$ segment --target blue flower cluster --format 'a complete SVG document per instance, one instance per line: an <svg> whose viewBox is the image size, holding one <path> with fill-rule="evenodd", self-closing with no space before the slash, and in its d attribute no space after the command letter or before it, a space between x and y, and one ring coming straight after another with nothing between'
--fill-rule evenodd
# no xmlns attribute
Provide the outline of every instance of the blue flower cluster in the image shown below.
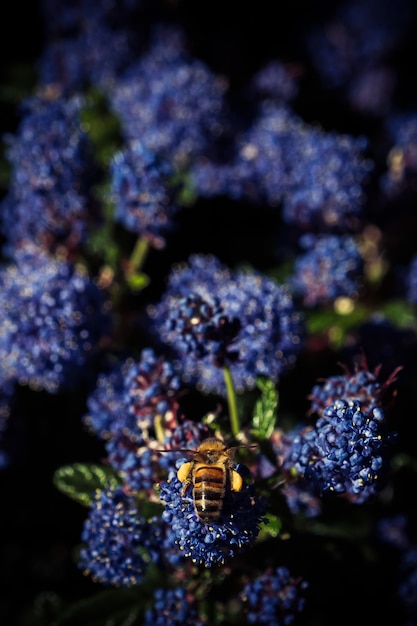
<svg viewBox="0 0 417 626"><path fill-rule="evenodd" d="M363 276L363 261L357 243L353 237L346 235L339 236L335 235L314 235L309 233L302 236L299 243L304 252L295 259L294 276L290 279L294 290L302 298L305 307L315 307L334 302L338 297L357 298Z"/></svg>
<svg viewBox="0 0 417 626"><path fill-rule="evenodd" d="M241 324L239 318L230 319L225 315L224 310L218 297L213 297L209 302L198 294L191 294L176 298L174 297L170 300L167 318L162 323L160 329L161 336L166 343L173 346L180 355L186 356L191 354L193 358L200 359L210 356L217 367L230 364L238 359L238 355L233 345L241 328Z"/></svg>
<svg viewBox="0 0 417 626"><path fill-rule="evenodd" d="M81 538L84 544L80 553L79 567L83 570L86 575L91 575L96 580L105 585L130 587L141 582L147 570L150 561L156 562L160 555L159 547L160 543L160 526L157 520L149 521L140 516L135 498L126 494L121 486L114 489L108 489L97 493L83 527Z"/></svg>
<svg viewBox="0 0 417 626"><path fill-rule="evenodd" d="M173 195L174 191L173 185L169 186L169 179L173 177L174 171L166 162L158 160L154 153L146 149L141 141L132 141L128 147L115 154L110 167L111 185L110 195L115 206L115 220L123 224L126 229L143 237L156 248L164 247L165 241L164 236L165 230L170 228L172 219L178 208L174 201Z"/></svg>
<svg viewBox="0 0 417 626"><path fill-rule="evenodd" d="M305 603L305 595L309 585L304 579L293 577L287 567L283 566L268 570L257 578L246 584L240 596L244 604L247 621L251 624L274 626L286 626L292 624L304 607Z"/></svg>
<svg viewBox="0 0 417 626"><path fill-rule="evenodd" d="M330 406L324 408L314 427L307 427L294 437L291 452L288 461L301 476L306 478L319 493L329 493L342 494L352 502L360 504L374 496L385 484L389 447L394 435L388 436L384 422L385 416L383 410L377 406L363 411L359 402L353 400L347 401L340 399Z"/></svg>
<svg viewBox="0 0 417 626"><path fill-rule="evenodd" d="M169 163L181 170L189 165L192 158L204 153L212 141L223 132L222 113L224 97L227 84L214 74L203 62L192 57L187 50L184 35L178 27L159 26L153 29L149 50L127 69L107 90L111 106L120 119L123 132L126 140L140 140L149 151L162 157Z"/></svg>
<svg viewBox="0 0 417 626"><path fill-rule="evenodd" d="M285 222L314 230L320 228L327 232L337 232L348 229L357 229L362 212L365 198L363 189L372 167L372 162L364 156L367 145L365 138L354 138L326 132L305 123L288 108L266 101L251 126L242 136L234 150L235 156L231 162L219 164L205 159L197 160L192 172L193 183L201 196L229 195L236 200L244 200L254 203L266 203L272 206L283 204L282 215Z"/></svg>
<svg viewBox="0 0 417 626"><path fill-rule="evenodd" d="M21 108L21 119L17 132L6 136L7 146L6 156L11 166L11 179L8 193L1 205L1 229L8 242L6 248L9 256L13 257L15 248L27 242L35 243L49 251L53 251L60 245L68 254L85 242L89 226L97 222L91 188L97 181L97 171L93 161L91 144L81 119L82 101L80 97L59 98L38 96L26 99Z"/></svg>
<svg viewBox="0 0 417 626"><path fill-rule="evenodd" d="M199 619L195 603L190 600L185 589L180 587L175 589L164 589L162 588L155 590L153 598L154 602L152 608L146 610L144 618L141 626L165 626L168 624L171 626L204 626L204 622Z"/></svg>
<svg viewBox="0 0 417 626"><path fill-rule="evenodd" d="M173 328L178 331L175 338L171 332L172 319L178 318L179 300L193 294L193 298L199 297L203 300L207 324L211 313L210 326L215 328L217 335L219 307L221 316L229 320L222 327L232 339L231 352L226 352L222 360L230 368L237 391L254 388L258 376L265 376L277 381L284 372L293 366L302 347L304 334L304 320L301 311L297 309L289 288L257 272L233 271L222 265L219 260L212 256L194 255L182 266L173 269L168 279L168 286L160 302L148 309L162 341L169 343L178 349L180 366L186 380L192 381L202 389L225 395L225 386L222 369L212 356L211 337L206 350L209 354L202 354L201 350L190 349L188 328L192 327L194 320L192 307L181 308L182 322ZM223 339L220 345L223 352L226 343ZM232 338L239 324L240 329L234 339ZM187 324L183 319L188 314ZM215 341L214 346L215 355L217 345Z"/></svg>
<svg viewBox="0 0 417 626"><path fill-rule="evenodd" d="M15 252L16 261L0 269L0 378L53 393L62 388L70 389L89 377L87 364L93 364L111 334L111 310L108 298L92 279L69 261L60 261L33 246L28 246Z"/></svg>

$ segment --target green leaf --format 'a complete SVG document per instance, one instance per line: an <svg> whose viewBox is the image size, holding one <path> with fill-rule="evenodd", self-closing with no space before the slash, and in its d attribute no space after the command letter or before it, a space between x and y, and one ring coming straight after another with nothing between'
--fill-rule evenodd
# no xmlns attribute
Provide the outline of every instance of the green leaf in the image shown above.
<svg viewBox="0 0 417 626"><path fill-rule="evenodd" d="M392 300L383 304L381 309L388 319L400 327L415 327L417 322L416 313L416 307L412 304L404 300Z"/></svg>
<svg viewBox="0 0 417 626"><path fill-rule="evenodd" d="M254 437L260 440L267 439L271 436L274 430L276 422L278 402L278 392L275 385L271 380L265 379L258 379L257 385L261 392L261 396L257 401L254 408L251 431Z"/></svg>
<svg viewBox="0 0 417 626"><path fill-rule="evenodd" d="M115 487L121 483L113 469L107 466L92 464L86 464L76 463L76 464L60 467L55 473L53 479L54 485L63 493L84 506L90 506L94 498L94 494L97 489L104 489L108 487Z"/></svg>
<svg viewBox="0 0 417 626"><path fill-rule="evenodd" d="M267 521L262 525L261 530L259 536L260 541L269 537L276 537L280 535L282 527L281 519L277 516L270 513L267 513L265 517Z"/></svg>

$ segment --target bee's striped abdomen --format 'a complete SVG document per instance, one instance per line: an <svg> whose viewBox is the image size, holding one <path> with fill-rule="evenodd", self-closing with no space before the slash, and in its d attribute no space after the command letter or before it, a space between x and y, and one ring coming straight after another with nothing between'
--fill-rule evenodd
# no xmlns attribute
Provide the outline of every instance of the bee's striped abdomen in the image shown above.
<svg viewBox="0 0 417 626"><path fill-rule="evenodd" d="M218 518L222 509L225 490L226 472L224 466L220 465L202 465L195 470L194 479L194 502L196 513L204 523L215 522Z"/></svg>

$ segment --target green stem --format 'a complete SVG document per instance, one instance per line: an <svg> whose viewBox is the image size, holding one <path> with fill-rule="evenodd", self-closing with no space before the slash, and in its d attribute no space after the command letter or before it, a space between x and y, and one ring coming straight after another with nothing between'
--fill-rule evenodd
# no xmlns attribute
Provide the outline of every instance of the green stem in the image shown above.
<svg viewBox="0 0 417 626"><path fill-rule="evenodd" d="M223 370L224 378L226 386L227 396L229 411L229 416L231 428L231 431L234 437L238 437L240 433L240 425L237 407L236 394L232 376L229 368L224 366Z"/></svg>
<svg viewBox="0 0 417 626"><path fill-rule="evenodd" d="M131 255L129 262L130 272L131 274L136 273L141 271L146 259L146 257L149 251L149 243L147 239L143 237L138 237L134 248Z"/></svg>
<svg viewBox="0 0 417 626"><path fill-rule="evenodd" d="M165 439L165 433L163 420L163 416L160 414L156 414L154 418L154 426L156 437L158 442L163 443Z"/></svg>

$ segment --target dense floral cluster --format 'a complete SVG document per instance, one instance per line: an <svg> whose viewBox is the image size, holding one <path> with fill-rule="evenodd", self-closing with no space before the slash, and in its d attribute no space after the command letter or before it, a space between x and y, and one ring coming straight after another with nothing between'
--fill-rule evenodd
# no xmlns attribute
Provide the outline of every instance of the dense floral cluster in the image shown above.
<svg viewBox="0 0 417 626"><path fill-rule="evenodd" d="M287 107L266 101L250 127L239 140L234 151L236 155L231 162L218 164L205 159L198 161L193 171L193 182L199 194L205 196L228 194L235 200L240 199L255 203L265 203L275 206L282 202L282 218L289 223L312 229L321 228L326 232L331 232L354 228L363 211L364 197L363 187L371 170L371 161L364 156L366 145L365 137L357 138L324 132L305 123Z"/></svg>
<svg viewBox="0 0 417 626"><path fill-rule="evenodd" d="M321 493L332 492L345 495L352 502L363 503L374 495L377 490L384 486L388 464L387 448L391 438L385 431L383 410L377 407L363 411L358 401L347 401L340 399L331 406L324 408L314 427L307 427L294 437L289 462L301 476L305 477L312 485L314 489Z"/></svg>
<svg viewBox="0 0 417 626"><path fill-rule="evenodd" d="M305 307L314 307L335 301L339 297L355 298L358 294L363 273L363 262L357 245L353 237L347 236L325 235L315 236L311 234L305 234L300 241L300 245L304 252L296 258L292 283L294 290L302 298Z"/></svg>
<svg viewBox="0 0 417 626"><path fill-rule="evenodd" d="M167 162L181 168L189 164L191 158L204 152L212 140L222 132L221 114L226 84L212 73L204 63L192 57L187 51L183 35L180 29L160 26L154 29L153 36L149 50L127 69L109 89L109 98L112 108L120 119L124 135L127 140L140 140L149 151L165 158Z"/></svg>
<svg viewBox="0 0 417 626"><path fill-rule="evenodd" d="M146 611L142 626L165 626L170 623L170 626L204 626L204 622L199 619L195 604L188 599L186 590L181 588L173 589L161 589L154 591L154 603L152 608Z"/></svg>
<svg viewBox="0 0 417 626"><path fill-rule="evenodd" d="M244 602L247 619L250 624L264 624L270 626L279 626L293 623L299 613L303 610L305 602L305 591L308 587L308 583L301 579L294 578L286 567L277 567L275 571L269 570L254 580L246 584L241 594L241 598Z"/></svg>
<svg viewBox="0 0 417 626"><path fill-rule="evenodd" d="M115 220L123 224L126 229L147 239L153 246L158 248L163 246L165 242L164 235L166 229L170 227L171 220L177 209L173 197L172 185L169 191L169 179L173 177L174 172L166 162L159 162L154 153L146 149L140 141L132 141L127 149L118 152L113 158L110 169L111 183L111 196L115 206Z"/></svg>
<svg viewBox="0 0 417 626"><path fill-rule="evenodd" d="M76 97L59 99L44 97L36 97L26 100L22 106L22 118L17 133L6 137L8 146L7 155L12 170L9 191L1 206L1 229L8 241L7 250L12 257L15 248L26 242L34 242L48 250L56 249L60 244L70 251L85 240L88 228L94 219L93 201L91 189L97 178L88 134L82 126L81 117L82 99Z"/></svg>
<svg viewBox="0 0 417 626"><path fill-rule="evenodd" d="M157 560L160 553L158 547L160 541L157 522L149 522L138 515L137 504L134 498L125 494L122 488L108 489L97 494L84 525L81 538L85 545L82 549L80 555L79 567L98 581L106 585L125 586L131 586L139 583L143 579L150 561Z"/></svg>
<svg viewBox="0 0 417 626"><path fill-rule="evenodd" d="M0 274L0 298L1 320L0 345L1 378L54 393L60 388L71 388L88 376L88 363L98 356L97 352L104 347L104 341L109 339L111 331L111 320L109 302L102 291L93 280L68 261L60 261L31 246L15 252L16 261L2 268Z"/></svg>
<svg viewBox="0 0 417 626"><path fill-rule="evenodd" d="M221 334L225 329L230 337L239 328L232 343L230 352L226 352L221 360L230 368L236 388L240 391L254 388L257 376L265 376L277 381L283 372L293 365L302 347L304 332L303 316L296 306L289 288L276 282L257 272L231 271L212 256L195 255L190 258L187 264L174 269L169 276L167 289L160 302L149 309L156 328L162 340L173 344L171 333L171 319L178 316L179 298L192 294L207 303L205 307L206 325L211 314L210 325L216 329L215 336L219 325L217 308L221 306L221 316L229 320L221 326ZM190 344L184 349L190 333L186 332L187 324L176 325L177 336L173 347L178 347L181 366L185 377L203 389L225 394L225 386L221 364L213 360L212 336L206 346L207 355L194 348L190 350ZM188 314L188 323L193 325L193 308L183 307L184 316ZM220 348L224 352L225 342L221 336Z"/></svg>

